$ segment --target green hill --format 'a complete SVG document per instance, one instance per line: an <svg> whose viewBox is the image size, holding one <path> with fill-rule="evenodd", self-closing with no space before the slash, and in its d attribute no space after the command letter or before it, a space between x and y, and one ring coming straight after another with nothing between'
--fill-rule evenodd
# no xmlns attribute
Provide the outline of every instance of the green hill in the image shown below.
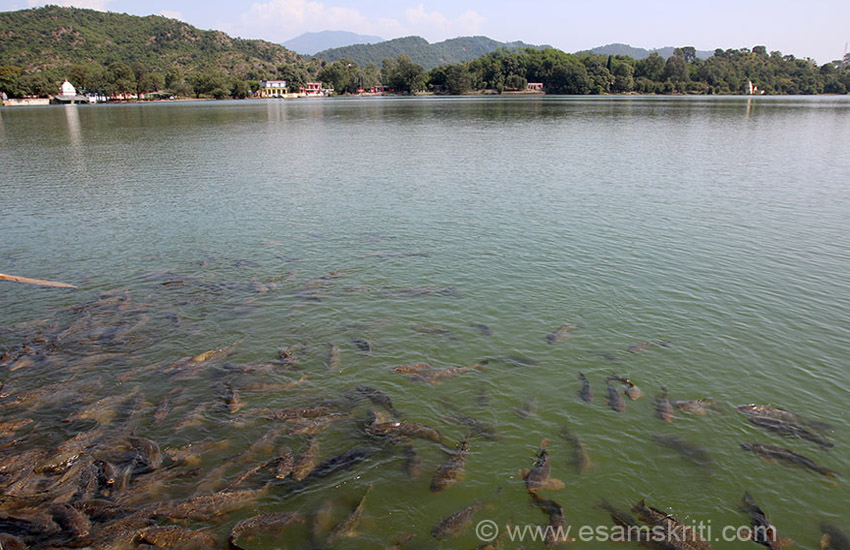
<svg viewBox="0 0 850 550"><path fill-rule="evenodd" d="M412 61L427 70L444 65L461 63L474 60L494 51L502 49L518 50L522 48L540 48L520 42L504 43L482 36L456 38L433 44L418 36L411 36L373 44L361 44L326 50L315 54L314 58L330 61L349 59L362 66L371 63L379 66L385 58L396 58L402 54L407 55Z"/></svg>
<svg viewBox="0 0 850 550"><path fill-rule="evenodd" d="M42 8L0 13L0 64L20 66L26 73L63 70L75 64L106 65L116 62L141 63L151 70L163 72L174 67L190 72L198 70L222 71L234 75L246 75L273 72L281 65L299 60L297 54L271 42L233 38L221 32L201 30L182 22L161 16L136 16L83 9L48 6Z"/></svg>

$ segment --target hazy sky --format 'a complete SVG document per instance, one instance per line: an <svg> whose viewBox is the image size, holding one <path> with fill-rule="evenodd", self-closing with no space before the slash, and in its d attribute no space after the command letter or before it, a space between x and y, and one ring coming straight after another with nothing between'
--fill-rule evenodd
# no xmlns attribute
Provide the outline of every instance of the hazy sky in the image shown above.
<svg viewBox="0 0 850 550"><path fill-rule="evenodd" d="M228 0L150 0L143 2L128 0L0 0L0 11L16 10L51 3L142 15L161 14L177 18L204 29L219 29L237 36L282 42L308 31L345 30L391 38L416 34L432 41L463 35L483 34L502 41L522 40L529 43L548 44L570 52L616 42L647 48L690 45L702 50L737 48L765 45L769 51L777 50L800 57L811 57L821 63L840 58L850 37L850 9L846 0L810 0L806 2L783 0L636 0L580 1L512 0L262 0L239 2Z"/></svg>

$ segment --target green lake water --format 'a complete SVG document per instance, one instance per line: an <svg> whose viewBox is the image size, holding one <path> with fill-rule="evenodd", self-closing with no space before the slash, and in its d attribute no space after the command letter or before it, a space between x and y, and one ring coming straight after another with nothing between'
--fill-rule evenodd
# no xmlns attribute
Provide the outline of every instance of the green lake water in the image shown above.
<svg viewBox="0 0 850 550"><path fill-rule="evenodd" d="M242 454L275 423L250 411L337 403L358 384L384 390L405 419L437 428L451 449L469 430L455 419L458 413L492 424L499 439L471 438L464 479L437 495L429 490L431 475L449 456L433 441L413 440L423 464L420 477L409 480L400 450L365 435L361 423L371 405L361 400L347 418L316 434L322 460L357 446L375 451L361 464L292 492L293 481L275 482L257 502L215 521L191 524L224 538L235 521L258 513L299 512L308 515L333 498L338 522L372 484L358 535L334 544L339 548L383 548L404 532L416 535L405 548L476 548L475 528L440 543L428 534L440 519L478 500L489 503L473 517L518 525L547 523L546 515L533 506L517 470L531 468L542 439L549 438L552 473L566 488L540 493L562 505L569 525L612 525L600 499L625 509L641 499L687 520L734 526L749 524L739 507L744 490L750 491L784 536L795 540L798 548L819 548L821 521L850 528L850 482L763 460L739 447L744 442L784 446L850 477L850 348L850 101L843 97L789 98L536 97L532 98L396 98L220 102L1 109L0 119L0 273L69 282L81 288L71 291L0 282L0 345L11 351L30 335L59 332L86 314L71 308L111 291L139 308L87 319L94 332L64 340L24 368L0 370L10 396L51 384L67 384L75 393L21 407L3 406L2 419L32 418L18 448L50 448L95 425L93 421L62 422L74 411L99 398L138 390L146 403L133 419L112 424L157 442L165 451L210 438L227 442L202 454L199 475L172 480L149 500L192 496L206 474ZM778 406L833 425L831 450L753 427L733 407L750 403ZM672 425L655 418L654 397L663 385L674 399L712 398L719 406L704 416L679 412ZM433 385L390 371L396 365L428 361L436 368L470 365L486 358L488 365ZM605 377L627 375L647 394L618 414L606 405ZM716 464L706 470L651 439L658 433L677 435L706 447ZM230 356L178 377L162 365L236 343ZM249 548L308 548L307 526L245 544ZM282 346L298 348L298 368L244 373L237 366L275 361ZM571 447L559 433L565 424L584 441L593 466L579 475L571 463ZM185 390L163 423L152 420L156 404L176 386ZM221 397L225 382L238 388L245 408L231 415ZM278 443L300 453L309 436L283 434ZM545 336L566 324L579 324L565 341L549 344ZM586 375L594 391L593 403L580 401L578 371ZM176 429L179 422L204 402L199 425ZM327 365L330 344L339 345L341 369L332 373ZM649 340L669 343L632 354L626 348ZM717 542L715 548L756 548L752 542ZM218 472L224 485L248 466ZM594 541L577 547L622 548L622 544ZM372 352L360 352L351 338L369 340ZM51 318L52 327L21 324ZM114 338L109 326L133 329Z"/></svg>

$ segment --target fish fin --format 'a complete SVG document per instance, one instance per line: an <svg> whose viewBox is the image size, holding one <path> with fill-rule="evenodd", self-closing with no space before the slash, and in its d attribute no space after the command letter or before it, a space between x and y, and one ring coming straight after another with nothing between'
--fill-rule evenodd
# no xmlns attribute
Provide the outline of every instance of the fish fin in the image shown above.
<svg viewBox="0 0 850 550"><path fill-rule="evenodd" d="M795 545L795 541L793 539L782 537L779 538L780 547L784 547L793 546Z"/></svg>
<svg viewBox="0 0 850 550"><path fill-rule="evenodd" d="M820 542L820 546L821 550L828 550L831 543L831 539L830 535L825 533L822 537Z"/></svg>
<svg viewBox="0 0 850 550"><path fill-rule="evenodd" d="M541 449L546 449L549 445L551 443L551 439L550 438L546 438L542 440L540 444Z"/></svg>
<svg viewBox="0 0 850 550"><path fill-rule="evenodd" d="M542 485L541 489L552 490L559 490L565 488L565 484L561 481L555 478L548 478Z"/></svg>
<svg viewBox="0 0 850 550"><path fill-rule="evenodd" d="M770 464L777 464L777 462L775 459L767 457L761 456L760 455L760 459Z"/></svg>
<svg viewBox="0 0 850 550"><path fill-rule="evenodd" d="M526 469L522 469L518 470L518 473L521 478L522 479L526 479L530 471Z"/></svg>

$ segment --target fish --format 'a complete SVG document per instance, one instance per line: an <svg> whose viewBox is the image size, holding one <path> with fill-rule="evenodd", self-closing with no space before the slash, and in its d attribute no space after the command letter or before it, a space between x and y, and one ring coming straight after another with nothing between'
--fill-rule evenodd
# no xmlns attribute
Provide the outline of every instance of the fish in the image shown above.
<svg viewBox="0 0 850 550"><path fill-rule="evenodd" d="M807 419L784 408L774 407L752 404L736 407L737 411L749 416L758 416L772 418L799 425L806 426L819 432L832 430L833 426L827 423Z"/></svg>
<svg viewBox="0 0 850 550"><path fill-rule="evenodd" d="M317 465L301 483L302 486L313 480L325 478L339 471L349 469L370 457L373 452L371 449L356 447L345 452L330 458Z"/></svg>
<svg viewBox="0 0 850 550"><path fill-rule="evenodd" d="M34 421L28 418L22 418L20 419L12 420L0 423L0 437L8 437L12 435L16 432L33 423Z"/></svg>
<svg viewBox="0 0 850 550"><path fill-rule="evenodd" d="M165 420L170 411L172 398L173 399L184 391L182 387L176 387L171 390L164 396L154 412L153 418L155 423L158 424Z"/></svg>
<svg viewBox="0 0 850 550"><path fill-rule="evenodd" d="M448 415L451 419L463 425L469 429L470 435L493 441L501 439L501 437L495 428L489 424L485 422L458 412Z"/></svg>
<svg viewBox="0 0 850 550"><path fill-rule="evenodd" d="M418 381L424 381L435 385L440 383L444 380L466 372L482 368L488 364L489 360L483 360L472 364L474 365L447 368L424 371L414 375L411 378Z"/></svg>
<svg viewBox="0 0 850 550"><path fill-rule="evenodd" d="M337 344L329 343L329 351L327 363L328 365L328 369L333 372L338 372L341 368L341 362L340 349Z"/></svg>
<svg viewBox="0 0 850 550"><path fill-rule="evenodd" d="M746 419L751 423L767 430L785 435L791 435L814 443L827 450L835 446L834 444L797 425L781 420L769 417L751 416Z"/></svg>
<svg viewBox="0 0 850 550"><path fill-rule="evenodd" d="M661 434L652 434L653 440L662 445L675 450L688 460L702 467L713 467L715 463L713 458L707 449L678 436Z"/></svg>
<svg viewBox="0 0 850 550"><path fill-rule="evenodd" d="M326 406L318 405L317 406L297 407L293 408L272 410L266 409L247 412L280 421L288 421L314 418L331 415L338 412L337 410Z"/></svg>
<svg viewBox="0 0 850 550"><path fill-rule="evenodd" d="M631 400L636 400L643 396L643 392L627 377L616 375L611 375L606 378L610 381L619 381L626 386L625 391L625 395Z"/></svg>
<svg viewBox="0 0 850 550"><path fill-rule="evenodd" d="M145 510L156 516L166 516L173 520L184 519L188 520L207 521L211 518L224 515L242 508L253 502L266 493L265 489L253 490L227 491L170 501L155 503Z"/></svg>
<svg viewBox="0 0 850 550"><path fill-rule="evenodd" d="M453 452L449 460L439 466L438 467L431 481L430 488L431 492L437 493L453 485L460 479L462 479L466 458L469 452L469 436L467 435L460 442L457 450Z"/></svg>
<svg viewBox="0 0 850 550"><path fill-rule="evenodd" d="M850 550L850 536L843 530L837 526L825 523L821 523L821 531L823 534L821 541L821 550Z"/></svg>
<svg viewBox="0 0 850 550"><path fill-rule="evenodd" d="M608 397L608 404L613 410L617 412L621 412L625 410L626 404L620 392L612 385L610 381L607 381Z"/></svg>
<svg viewBox="0 0 850 550"><path fill-rule="evenodd" d="M229 550L246 550L239 543L239 539L246 535L249 541L255 535L259 533L279 535L283 531L291 526L302 524L306 521L302 515L295 513L275 513L269 514L259 515L239 521L232 527L227 539L228 541Z"/></svg>
<svg viewBox="0 0 850 550"><path fill-rule="evenodd" d="M128 440L136 452L136 458L134 458L134 462L137 466L133 469L136 474L151 472L160 468L162 464L162 454L159 445L155 442L147 438L132 436Z"/></svg>
<svg viewBox="0 0 850 550"><path fill-rule="evenodd" d="M570 541L567 537L569 531L563 507L554 500L546 499L542 499L534 493L531 493L532 503L549 516L549 529L546 530L545 542L546 546L556 546Z"/></svg>
<svg viewBox="0 0 850 550"><path fill-rule="evenodd" d="M365 506L366 499L372 487L371 483L362 498L352 512L341 522L332 529L326 540L326 544L331 544L341 539L356 536L356 530L360 523Z"/></svg>
<svg viewBox="0 0 850 550"><path fill-rule="evenodd" d="M579 397L584 401L591 404L593 398L593 394L589 382L583 373L579 371L579 380L581 381L582 385L581 389L578 392Z"/></svg>
<svg viewBox="0 0 850 550"><path fill-rule="evenodd" d="M73 537L79 538L87 536L90 533L92 525L90 519L81 511L67 503L55 503L48 507L54 521L67 533Z"/></svg>
<svg viewBox="0 0 850 550"><path fill-rule="evenodd" d="M367 427L366 430L369 435L384 437L410 437L424 439L440 443L442 439L438 431L434 429L415 422L403 421L398 422L386 422L374 424Z"/></svg>
<svg viewBox="0 0 850 550"><path fill-rule="evenodd" d="M708 398L702 398L695 400L673 400L672 404L679 410L703 416L707 415L707 409L715 407L715 406L712 400Z"/></svg>
<svg viewBox="0 0 850 550"><path fill-rule="evenodd" d="M479 333L485 336L491 336L495 333L488 325L479 323L472 325Z"/></svg>
<svg viewBox="0 0 850 550"><path fill-rule="evenodd" d="M484 506L483 502L476 502L442 519L431 531L431 536L438 540L456 536L469 527L474 514Z"/></svg>
<svg viewBox="0 0 850 550"><path fill-rule="evenodd" d="M28 546L19 538L13 535L2 533L0 533L0 547L4 550L28 550Z"/></svg>
<svg viewBox="0 0 850 550"><path fill-rule="evenodd" d="M400 416L397 410L393 407L391 399L385 392L365 385L360 385L355 387L355 391L363 397L366 398L375 405L383 407L385 409L391 414L396 417Z"/></svg>
<svg viewBox="0 0 850 550"><path fill-rule="evenodd" d="M697 531L671 514L663 512L646 504L644 499L631 508L632 513L638 514L639 519L654 527L651 535L653 540L657 542L656 537L663 534L662 543L663 547L675 550L711 550L712 546L709 542L705 541Z"/></svg>
<svg viewBox="0 0 850 550"><path fill-rule="evenodd" d="M615 525L628 529L631 528L637 528L639 525L635 518L627 512L616 508L603 498L597 507L608 512Z"/></svg>
<svg viewBox="0 0 850 550"><path fill-rule="evenodd" d="M163 548L192 548L196 550L200 548L213 548L217 546L217 539L214 537L205 533L175 526L164 526L162 527L149 527L138 530L135 535L134 539L137 544L145 544Z"/></svg>
<svg viewBox="0 0 850 550"><path fill-rule="evenodd" d="M765 513L755 501L749 492L745 492L742 501L742 510L750 516L751 526L752 528L750 534L751 540L773 550L781 550L783 547L793 545L793 541L779 537L776 527L770 522Z"/></svg>
<svg viewBox="0 0 850 550"><path fill-rule="evenodd" d="M293 453L288 447L285 447L280 450L275 469L275 477L278 479L284 479L290 476L294 471L295 465L295 461Z"/></svg>
<svg viewBox="0 0 850 550"><path fill-rule="evenodd" d="M207 351L191 357L190 361L196 363L202 363L207 362L225 357L231 354L234 349L242 342L239 341L231 345L216 349Z"/></svg>
<svg viewBox="0 0 850 550"><path fill-rule="evenodd" d="M293 466L292 472L292 476L295 481L301 481L311 474L318 462L317 457L319 450L319 444L317 438L311 438L306 447Z"/></svg>
<svg viewBox="0 0 850 550"><path fill-rule="evenodd" d="M675 416L673 406L668 397L667 389L662 386L661 392L656 398L656 416L665 422L672 423Z"/></svg>
<svg viewBox="0 0 850 550"><path fill-rule="evenodd" d="M573 464L578 474L584 473L588 468L592 466L587 450L581 439L566 426L562 426L560 432L563 438L571 444L573 451Z"/></svg>
<svg viewBox="0 0 850 550"><path fill-rule="evenodd" d="M425 362L418 363L399 365L392 368L391 370L393 373L412 374L419 373L423 371L428 370L432 368L432 364Z"/></svg>
<svg viewBox="0 0 850 550"><path fill-rule="evenodd" d="M520 418L525 419L536 414L539 407L539 399L536 397L534 397L525 402L522 406L515 408L515 412Z"/></svg>
<svg viewBox="0 0 850 550"><path fill-rule="evenodd" d="M410 479L417 479L421 472L422 466L422 462L413 445L409 443L405 443L403 446L403 450L402 454L404 458L403 467L404 471Z"/></svg>
<svg viewBox="0 0 850 550"><path fill-rule="evenodd" d="M530 493L534 493L541 489L550 490L559 490L565 487L563 482L554 478L550 478L551 464L547 449L550 439L545 439L541 442L535 463L529 471L520 471L520 475L525 481L526 490Z"/></svg>
<svg viewBox="0 0 850 550"><path fill-rule="evenodd" d="M568 339L568 333L575 329L580 327L580 324L568 324L562 326L553 332L547 335L546 338L547 342L551 345L553 345L559 342L564 341Z"/></svg>
<svg viewBox="0 0 850 550"><path fill-rule="evenodd" d="M435 334L440 335L451 334L450 330L440 326L422 325L415 325L410 328L415 331L422 334Z"/></svg>
<svg viewBox="0 0 850 550"><path fill-rule="evenodd" d="M240 399L238 390L229 382L226 387L226 392L224 396L224 400L228 408L228 411L232 414L239 412L244 406Z"/></svg>
<svg viewBox="0 0 850 550"><path fill-rule="evenodd" d="M792 465L796 465L830 478L842 477L839 473L819 465L811 459L786 448L767 444L745 443L740 447L747 451L752 452L760 456L769 461L778 461Z"/></svg>
<svg viewBox="0 0 850 550"><path fill-rule="evenodd" d="M372 351L372 345L366 340L362 338L354 337L350 340L359 350L365 353L368 353Z"/></svg>

